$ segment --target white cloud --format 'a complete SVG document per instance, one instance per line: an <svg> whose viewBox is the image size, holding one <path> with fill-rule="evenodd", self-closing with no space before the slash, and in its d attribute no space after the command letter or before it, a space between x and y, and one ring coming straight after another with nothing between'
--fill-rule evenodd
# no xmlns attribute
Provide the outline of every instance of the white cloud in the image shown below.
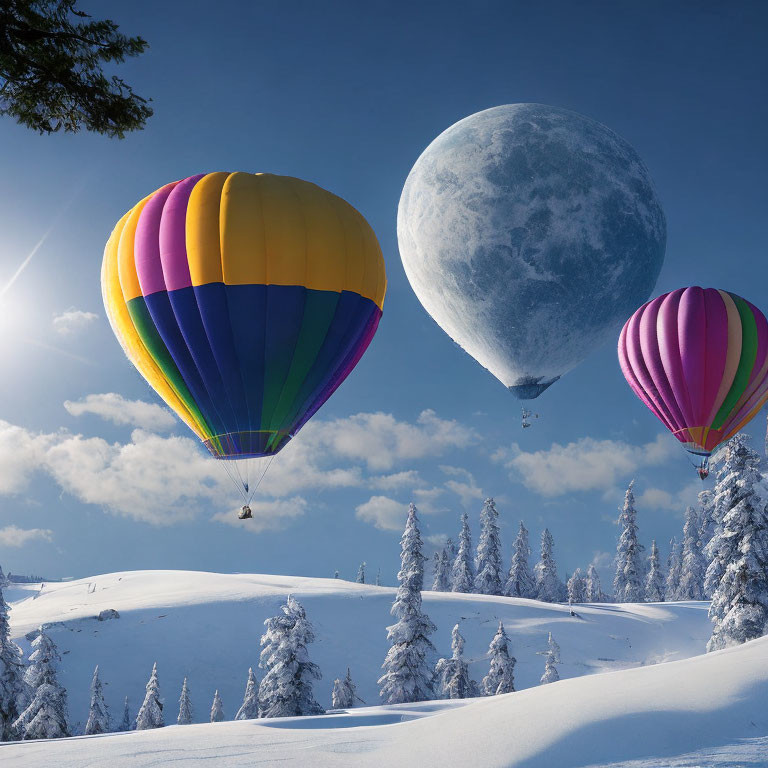
<svg viewBox="0 0 768 768"><path fill-rule="evenodd" d="M385 496L372 496L368 501L356 507L356 517L365 522L373 524L377 529L394 531L403 530L408 510L408 505Z"/></svg>
<svg viewBox="0 0 768 768"><path fill-rule="evenodd" d="M448 535L444 533L436 533L426 536L426 542L438 548L442 547L447 543Z"/></svg>
<svg viewBox="0 0 768 768"><path fill-rule="evenodd" d="M0 529L0 546L19 548L23 546L30 541L39 540L50 542L53 537L53 532L48 529L23 529L14 525L10 525Z"/></svg>
<svg viewBox="0 0 768 768"><path fill-rule="evenodd" d="M99 317L94 313L70 308L69 310L54 316L52 323L54 331L62 336L72 336L80 332L91 325Z"/></svg>
<svg viewBox="0 0 768 768"><path fill-rule="evenodd" d="M463 506L467 507L472 506L475 502L484 497L482 489L478 486L472 473L463 468L444 465L440 467L442 472L452 478L459 478L446 481L445 486L447 489L458 495Z"/></svg>
<svg viewBox="0 0 768 768"><path fill-rule="evenodd" d="M176 425L176 419L168 410L156 404L138 400L129 400L116 393L105 393L101 394L91 394L78 401L64 401L64 407L72 416L80 416L86 414L95 415L119 425L128 425L151 431L168 431Z"/></svg>
<svg viewBox="0 0 768 768"><path fill-rule="evenodd" d="M591 563L595 568L607 568L614 564L614 555L609 552L603 551L595 551L592 558Z"/></svg>
<svg viewBox="0 0 768 768"><path fill-rule="evenodd" d="M387 471L399 462L440 455L448 449L465 447L478 439L475 431L455 421L442 419L431 410L425 410L419 416L415 424L398 420L391 414L381 413L361 413L345 418L323 423L323 441L338 457L353 458L362 457L370 470Z"/></svg>
<svg viewBox="0 0 768 768"><path fill-rule="evenodd" d="M388 491L411 487L418 487L424 484L417 470L407 470L387 475L375 476L370 478L368 484L369 487Z"/></svg>
<svg viewBox="0 0 768 768"><path fill-rule="evenodd" d="M212 460L193 437L165 436L135 428L129 442L113 442L63 431L41 435L0 420L0 495L24 491L35 472L49 474L64 490L83 502L98 505L113 513L157 525L167 525L195 518L205 511L210 515L229 512L240 504L236 489L226 474L224 463ZM279 499L281 505L293 496L302 512L306 493L339 488L379 488L390 491L413 484L425 485L415 469L371 477L366 470L437 454L471 434L456 422L440 420L433 412L423 412L415 425L384 414L361 414L329 422L313 421L275 458L258 492L256 510L266 509L273 503L262 499ZM65 405L71 413L95 413L106 418L139 421L157 428L157 418L165 419L146 403L125 400L116 395L98 395ZM385 496L372 497L380 503L358 506L358 517L384 529L402 528L408 504L396 502L399 512L385 511L381 501ZM428 513L437 511L433 504L444 488L411 488L409 495ZM352 452L362 425L367 425L367 438L378 447L377 459ZM251 479L261 471L269 459L259 459L260 466L251 468ZM287 506L279 506L282 521L290 519ZM351 441L344 440L345 428L351 430ZM406 454L399 456L400 445Z"/></svg>
<svg viewBox="0 0 768 768"><path fill-rule="evenodd" d="M582 438L565 446L555 443L547 450L532 452L522 451L516 443L510 450L499 450L492 456L493 460L504 465L510 472L511 477L518 480L530 489L546 497L554 497L577 491L610 490L621 480L631 478L638 469L662 464L673 456L677 448L667 435L660 435L652 442L638 447L619 441L594 439L589 437Z"/></svg>
<svg viewBox="0 0 768 768"><path fill-rule="evenodd" d="M693 482L673 493L654 487L647 488L635 498L638 509L657 509L673 511L682 515L688 505L696 505L698 500L698 492L702 490L701 482Z"/></svg>
<svg viewBox="0 0 768 768"><path fill-rule="evenodd" d="M259 533L266 530L279 530L283 528L292 520L305 514L307 507L307 501L302 497L296 496L288 499L278 500L251 501L250 506L253 516L252 520L239 520L237 514L240 510L236 508L231 510L218 512L210 519L253 533Z"/></svg>

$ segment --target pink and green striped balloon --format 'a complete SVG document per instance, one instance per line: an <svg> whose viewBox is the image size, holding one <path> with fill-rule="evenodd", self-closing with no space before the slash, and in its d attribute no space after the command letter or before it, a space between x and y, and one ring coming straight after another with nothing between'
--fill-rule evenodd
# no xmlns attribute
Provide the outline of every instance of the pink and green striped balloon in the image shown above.
<svg viewBox="0 0 768 768"><path fill-rule="evenodd" d="M762 312L748 301L730 292L711 288L690 287L679 289L658 297L640 307L625 324L619 339L618 352L622 372L633 391L691 453L702 457L703 474L706 474L706 460L719 444L733 436L755 416L768 399L768 322Z"/></svg>

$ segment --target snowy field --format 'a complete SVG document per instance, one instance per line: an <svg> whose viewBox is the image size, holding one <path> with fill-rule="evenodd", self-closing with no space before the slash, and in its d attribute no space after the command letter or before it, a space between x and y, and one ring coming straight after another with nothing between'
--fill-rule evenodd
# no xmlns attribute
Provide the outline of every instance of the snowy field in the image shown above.
<svg viewBox="0 0 768 768"><path fill-rule="evenodd" d="M459 621L473 678L480 680L487 670L485 652L500 619L504 622L517 661L515 694L486 699L366 708L314 718L228 722L51 742L17 743L0 747L2 766L153 766L204 762L226 767L251 765L356 766L416 765L561 767L575 766L768 766L768 638L700 657L710 630L705 603L576 606L577 617L570 617L567 607L513 598L426 592L424 607L439 629L432 638L441 656L449 653L451 627ZM68 690L71 723L85 720L92 667L98 662L108 704L118 720L127 694L135 715L153 662L157 660L167 722L174 722L182 678L188 675L196 721L206 721L215 687L221 691L226 717L232 717L241 703L248 667L257 665L262 624L292 592L305 607L318 639L308 650L324 675L315 688L317 701L328 707L333 679L350 668L360 695L368 704L377 704L379 667L387 650L385 631L395 590L329 579L166 571L116 573L65 583L15 586L7 591L14 637L28 650L25 634L45 622L62 655L60 680ZM562 648L561 683L537 687L549 630ZM121 618L99 622L94 616L111 607Z"/></svg>

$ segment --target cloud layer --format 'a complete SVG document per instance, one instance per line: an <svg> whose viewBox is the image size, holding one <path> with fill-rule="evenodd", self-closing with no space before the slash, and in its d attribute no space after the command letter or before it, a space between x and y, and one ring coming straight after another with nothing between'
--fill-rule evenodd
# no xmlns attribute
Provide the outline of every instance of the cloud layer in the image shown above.
<svg viewBox="0 0 768 768"><path fill-rule="evenodd" d="M72 308L64 312L54 316L52 323L54 331L60 335L66 337L75 335L90 326L99 316L93 313Z"/></svg>
<svg viewBox="0 0 768 768"><path fill-rule="evenodd" d="M40 540L50 542L53 538L53 532L48 529L23 529L14 525L10 525L0 529L0 546L8 547L19 548L31 541Z"/></svg>
<svg viewBox="0 0 768 768"><path fill-rule="evenodd" d="M156 404L138 400L129 400L116 393L105 393L101 394L91 394L78 401L64 401L64 407L72 416L80 416L86 414L95 415L119 425L128 425L151 431L168 431L176 427L177 421L168 410Z"/></svg>
<svg viewBox="0 0 768 768"><path fill-rule="evenodd" d="M652 442L638 447L621 441L595 439L586 437L565 445L554 443L549 449L533 452L522 451L516 443L511 449L497 451L492 458L507 468L512 478L518 480L528 488L545 497L561 496L576 491L606 491L612 489L620 482L632 477L637 470L644 467L659 466L673 457L678 449L668 436L660 435Z"/></svg>

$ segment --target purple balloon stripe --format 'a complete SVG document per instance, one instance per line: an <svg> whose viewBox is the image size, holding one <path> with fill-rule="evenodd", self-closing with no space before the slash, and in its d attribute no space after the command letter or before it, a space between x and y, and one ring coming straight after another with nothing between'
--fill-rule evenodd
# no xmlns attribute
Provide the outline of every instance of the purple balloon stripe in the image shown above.
<svg viewBox="0 0 768 768"><path fill-rule="evenodd" d="M665 404L647 368L643 358L640 340L640 321L648 306L647 303L637 311L629 320L627 334L627 347L628 359L639 383L660 414L662 414L670 430L674 433L677 428L673 418ZM678 440L682 437L677 434Z"/></svg>
<svg viewBox="0 0 768 768"><path fill-rule="evenodd" d="M661 400L665 406L676 431L684 430L686 426L685 421L675 399L674 395L662 363L658 340L659 336L659 311L666 295L652 300L648 305L640 318L639 327L639 338L642 357ZM685 442L689 441L689 437L685 434Z"/></svg>
<svg viewBox="0 0 768 768"><path fill-rule="evenodd" d="M164 206L159 229L159 247L161 264L165 282L169 291L190 287L192 283L189 268L186 249L186 217L189 198L195 185L206 174L199 174L178 182L166 201Z"/></svg>
<svg viewBox="0 0 768 768"><path fill-rule="evenodd" d="M166 289L160 258L158 235L164 204L177 183L171 183L158 190L148 201L140 214L136 229L134 243L134 259L138 278L142 293L144 297Z"/></svg>
<svg viewBox="0 0 768 768"><path fill-rule="evenodd" d="M683 379L688 395L690 406L689 427L706 426L705 420L712 406L707 402L704 384L706 376L707 350L707 339L701 328L706 328L706 311L704 290L698 287L683 289L679 302L677 320L677 330L679 350Z"/></svg>
<svg viewBox="0 0 768 768"><path fill-rule="evenodd" d="M684 426L691 427L702 426L696 423L687 385L683 366L680 340L678 334L678 319L680 302L685 289L679 289L666 295L660 303L657 321L657 334L659 353L665 376L668 382L675 405L681 416L681 421Z"/></svg>
<svg viewBox="0 0 768 768"><path fill-rule="evenodd" d="M620 366L625 378L633 391L636 395L656 416L668 429L672 429L669 423L662 413L658 410L641 385L629 361L627 349L627 332L629 320L622 329L619 341L618 350Z"/></svg>

